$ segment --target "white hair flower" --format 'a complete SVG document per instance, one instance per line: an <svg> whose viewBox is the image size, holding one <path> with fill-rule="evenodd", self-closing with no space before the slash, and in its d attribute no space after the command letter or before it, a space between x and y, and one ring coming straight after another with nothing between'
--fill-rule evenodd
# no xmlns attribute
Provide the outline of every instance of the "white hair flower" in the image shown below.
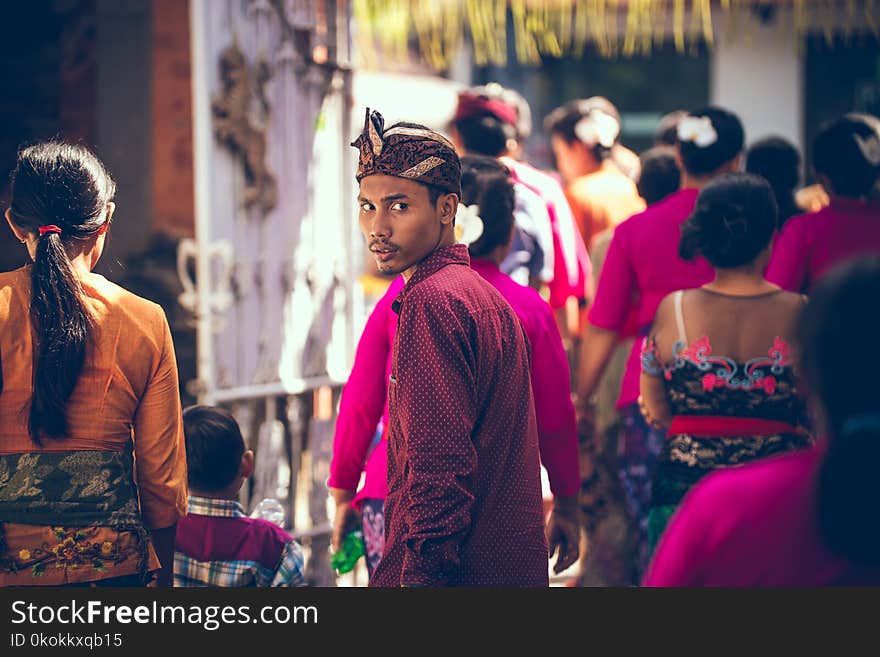
<svg viewBox="0 0 880 657"><path fill-rule="evenodd" d="M710 118L706 116L697 117L693 116L686 116L679 120L677 127L677 135L680 142L691 142L700 148L705 148L717 142L718 136Z"/></svg>
<svg viewBox="0 0 880 657"><path fill-rule="evenodd" d="M574 132L578 139L588 146L594 146L598 144L606 148L612 148L620 132L620 125L614 117L599 109L593 108L574 126Z"/></svg>
<svg viewBox="0 0 880 657"><path fill-rule="evenodd" d="M854 136L858 147L867 162L873 166L880 166L880 137L875 134L866 137L856 134Z"/></svg>
<svg viewBox="0 0 880 657"><path fill-rule="evenodd" d="M479 214L479 208L476 204L467 206L463 203L459 203L456 214L455 227L455 236L457 241L469 246L478 240L483 233L484 229L484 224Z"/></svg>

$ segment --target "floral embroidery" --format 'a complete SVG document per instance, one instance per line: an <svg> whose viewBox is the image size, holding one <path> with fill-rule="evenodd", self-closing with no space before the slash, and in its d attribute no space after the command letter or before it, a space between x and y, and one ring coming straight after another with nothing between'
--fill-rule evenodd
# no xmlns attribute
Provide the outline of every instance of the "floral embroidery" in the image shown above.
<svg viewBox="0 0 880 657"><path fill-rule="evenodd" d="M652 376L659 376L664 373L664 368L658 353L656 342L653 338L650 339L646 337L643 341L641 352L641 364L643 371Z"/></svg>
<svg viewBox="0 0 880 657"><path fill-rule="evenodd" d="M687 346L681 341L676 341L673 347L674 362L666 365L660 360L655 341L646 337L642 349L642 368L649 374L658 376L662 373L666 380L671 380L673 371L691 364L704 373L700 380L704 391L711 392L718 388L764 391L767 395L773 395L777 388L777 378L790 363L790 347L781 337L775 337L767 357L754 358L741 365L731 358L713 355L711 344L708 337L704 336Z"/></svg>
<svg viewBox="0 0 880 657"><path fill-rule="evenodd" d="M19 551L17 556L21 564L16 565L16 570L30 567L34 578L43 575L48 567L76 569L81 568L90 568L100 572L106 571L109 566L125 561L128 557L137 552L137 548L134 544L122 550L117 543L109 540L99 541L91 540L97 528L75 529L53 526L52 531L57 541L54 545L49 543L44 543L40 546L29 549L24 548Z"/></svg>
<svg viewBox="0 0 880 657"><path fill-rule="evenodd" d="M84 451L0 455L0 574L15 573L30 569L33 577L44 576L51 566L54 578L57 569L88 569L104 572L137 556L136 570L146 576L149 557L149 538L141 518L133 479L131 450L120 452ZM42 538L9 549L4 530L6 522L43 527ZM58 527L59 520L69 524Z"/></svg>

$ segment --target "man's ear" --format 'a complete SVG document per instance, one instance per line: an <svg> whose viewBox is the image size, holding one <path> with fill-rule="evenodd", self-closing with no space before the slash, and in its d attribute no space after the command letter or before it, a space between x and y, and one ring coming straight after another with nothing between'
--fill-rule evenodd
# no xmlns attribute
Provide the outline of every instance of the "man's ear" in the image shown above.
<svg viewBox="0 0 880 657"><path fill-rule="evenodd" d="M459 202L459 198L457 194L452 193L441 196L438 200L438 205L440 213L440 219L442 224L447 225L452 225L456 214Z"/></svg>
<svg viewBox="0 0 880 657"><path fill-rule="evenodd" d="M254 452L251 450L246 450L242 456L239 475L243 478L246 479L250 478L254 471Z"/></svg>

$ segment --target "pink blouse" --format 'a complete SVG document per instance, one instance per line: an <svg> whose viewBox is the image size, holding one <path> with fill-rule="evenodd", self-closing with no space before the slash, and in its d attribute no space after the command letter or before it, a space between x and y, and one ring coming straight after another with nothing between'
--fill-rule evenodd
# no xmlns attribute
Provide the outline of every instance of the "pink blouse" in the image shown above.
<svg viewBox="0 0 880 657"><path fill-rule="evenodd" d="M658 546L644 582L646 586L671 587L746 586L802 586L879 584L880 570L860 568L831 554L821 540L816 513L814 476L822 457L822 445L803 451L758 461L748 465L719 471L708 476L692 489L674 515Z"/></svg>
<svg viewBox="0 0 880 657"><path fill-rule="evenodd" d="M356 502L368 498L383 499L386 495L387 443L384 438L370 451L380 415L384 427L388 422L387 388L390 372L392 347L398 318L390 307L404 285L404 277L397 277L377 304L366 325L358 347L353 368L342 395L328 483L329 487L356 490L363 470L365 477L364 485L354 498ZM547 470L552 492L560 497L577 494L580 481L575 415L570 395L570 373L560 336L549 305L532 289L519 285L490 263L473 259L471 267L497 289L513 308L524 328L532 349L532 383L542 462Z"/></svg>
<svg viewBox="0 0 880 657"><path fill-rule="evenodd" d="M391 305L405 285L404 276L398 276L392 282L384 295L377 303L368 319L359 342L352 370L343 392L335 430L334 447L327 486L348 490L357 490L362 471L365 475L364 484L355 497L355 503L367 498L384 499L387 485L387 440L385 434L370 452L380 417L384 428L388 426L388 411L387 388L391 372L392 347L397 327L398 315L392 311Z"/></svg>
<svg viewBox="0 0 880 657"><path fill-rule="evenodd" d="M880 202L833 197L830 205L814 213L792 217L784 226L774 246L773 253L766 275L769 280L790 291L806 293L820 277L836 264L850 257L880 253Z"/></svg>
<svg viewBox="0 0 880 657"><path fill-rule="evenodd" d="M602 268L595 300L588 317L591 325L621 334L633 309L636 313L640 335L644 335L651 323L661 300L673 291L698 287L712 280L714 276L713 270L704 259L699 258L692 262L683 261L678 255L681 224L687 219L693 209L698 193L697 189L684 189L672 195L624 221L616 228ZM622 382L617 408L636 402L639 394L640 356L641 340L635 340L626 367Z"/></svg>

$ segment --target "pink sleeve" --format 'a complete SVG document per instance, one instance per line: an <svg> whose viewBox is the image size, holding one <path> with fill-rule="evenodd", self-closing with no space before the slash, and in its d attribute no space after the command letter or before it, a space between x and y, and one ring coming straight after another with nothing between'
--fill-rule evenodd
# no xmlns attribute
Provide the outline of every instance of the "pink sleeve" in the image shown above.
<svg viewBox="0 0 880 657"><path fill-rule="evenodd" d="M359 342L352 370L342 394L336 426L328 487L356 490L366 459L369 447L374 437L378 423L383 414L387 393L386 368L391 355L387 326L392 312L391 305L401 286L393 284L376 305L367 322Z"/></svg>
<svg viewBox="0 0 880 657"><path fill-rule="evenodd" d="M799 293L806 292L807 282L808 245L806 235L805 224L802 217L795 217L788 221L775 241L770 262L766 271L766 278L770 281L789 291Z"/></svg>
<svg viewBox="0 0 880 657"><path fill-rule="evenodd" d="M533 388L541 460L547 470L552 492L557 496L571 496L577 494L580 484L579 457L574 406L571 400L569 367L557 326L549 306L545 304L540 313L536 313L536 335L529 335L533 351L531 378Z"/></svg>
<svg viewBox="0 0 880 657"><path fill-rule="evenodd" d="M594 302L589 312L589 322L596 327L611 331L619 332L624 328L631 310L633 293L637 285L637 278L629 253L626 230L620 230L625 227L625 223L616 228L602 267Z"/></svg>
<svg viewBox="0 0 880 657"><path fill-rule="evenodd" d="M580 300L585 298L587 289L591 289L592 271L591 262L583 239L578 229L573 215L561 187L558 187L558 195L554 190L553 199L548 204L553 234L554 256L554 278L548 285L550 292L550 306L555 309L564 306L568 298L573 296Z"/></svg>

